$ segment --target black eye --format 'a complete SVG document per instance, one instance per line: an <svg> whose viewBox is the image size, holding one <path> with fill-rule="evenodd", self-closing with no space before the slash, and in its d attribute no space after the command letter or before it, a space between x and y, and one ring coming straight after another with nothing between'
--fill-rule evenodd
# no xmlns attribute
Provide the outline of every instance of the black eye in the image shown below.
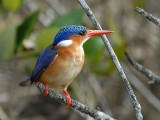
<svg viewBox="0 0 160 120"><path fill-rule="evenodd" d="M84 36L86 32L84 31L80 31L78 34L82 36Z"/></svg>

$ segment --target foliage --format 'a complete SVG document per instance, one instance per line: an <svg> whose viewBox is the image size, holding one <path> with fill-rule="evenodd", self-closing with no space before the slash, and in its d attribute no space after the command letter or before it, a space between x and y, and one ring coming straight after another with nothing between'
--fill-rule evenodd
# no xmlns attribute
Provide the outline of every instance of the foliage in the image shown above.
<svg viewBox="0 0 160 120"><path fill-rule="evenodd" d="M141 8L144 8L146 1L147 0L134 0L133 3L134 1L134 6L137 6Z"/></svg>
<svg viewBox="0 0 160 120"><path fill-rule="evenodd" d="M68 13L58 17L53 21L49 27L55 27L56 26L61 27L71 25L81 25L82 24L83 14L84 16L84 11L81 9L78 9L74 10L70 12L68 12Z"/></svg>
<svg viewBox="0 0 160 120"><path fill-rule="evenodd" d="M21 5L23 1L24 0L2 0L2 5L3 3L4 8L10 11L16 11Z"/></svg>
<svg viewBox="0 0 160 120"><path fill-rule="evenodd" d="M53 39L55 35L56 35L60 28L56 27L50 27L52 28L47 28L41 31L37 36L37 38L36 43L40 50L40 51L44 50L47 46L53 42Z"/></svg>
<svg viewBox="0 0 160 120"><path fill-rule="evenodd" d="M16 41L16 51L17 51L22 42L25 38L27 36L33 31L33 27L34 25L37 21L39 13L39 11L37 11L35 12L26 18L21 25L18 26L17 30L17 34L16 38L17 36Z"/></svg>
<svg viewBox="0 0 160 120"><path fill-rule="evenodd" d="M11 26L7 28L0 34L0 61L5 60L6 60L12 57L14 50L15 46L15 42L16 30L14 26Z"/></svg>

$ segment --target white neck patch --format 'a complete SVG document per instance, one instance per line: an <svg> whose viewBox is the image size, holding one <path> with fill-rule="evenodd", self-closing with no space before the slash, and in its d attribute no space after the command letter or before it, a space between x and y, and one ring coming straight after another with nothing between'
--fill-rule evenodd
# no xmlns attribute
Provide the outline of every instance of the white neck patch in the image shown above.
<svg viewBox="0 0 160 120"><path fill-rule="evenodd" d="M90 37L86 37L88 38L85 38L81 44L82 47L84 43L89 39L90 39Z"/></svg>
<svg viewBox="0 0 160 120"><path fill-rule="evenodd" d="M73 42L71 41L73 40L64 40L60 42L57 44L57 46L66 47L70 46Z"/></svg>

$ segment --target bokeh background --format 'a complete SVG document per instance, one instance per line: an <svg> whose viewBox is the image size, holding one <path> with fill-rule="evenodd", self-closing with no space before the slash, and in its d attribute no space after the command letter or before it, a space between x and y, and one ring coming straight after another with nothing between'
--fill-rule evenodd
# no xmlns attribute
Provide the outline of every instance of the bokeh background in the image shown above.
<svg viewBox="0 0 160 120"><path fill-rule="evenodd" d="M76 0L0 0L0 120L83 120L93 120L90 117L80 113L70 108L66 110L65 105L49 99L49 98L43 96L35 86L27 87L22 87L18 86L19 82L27 78L31 73L37 59L41 52L52 42L55 35L61 27L73 24L78 25L83 25L91 29L96 29L88 18L83 10ZM86 1L95 14L103 29L114 30L115 33L107 35L124 69L136 95L142 107L142 112L145 120L160 120L160 85L148 85L148 79L131 67L123 54L126 49L134 59L154 72L158 74L160 73L160 53L159 49L160 43L160 28L143 17L134 10L135 6L140 7L160 18L160 0L86 0ZM84 48L86 55L85 63L82 71L71 85L70 84L69 91L71 97L90 106L101 110L114 118L121 120L135 120L136 118L128 95L121 79L103 43L100 37L94 37L85 43Z"/></svg>

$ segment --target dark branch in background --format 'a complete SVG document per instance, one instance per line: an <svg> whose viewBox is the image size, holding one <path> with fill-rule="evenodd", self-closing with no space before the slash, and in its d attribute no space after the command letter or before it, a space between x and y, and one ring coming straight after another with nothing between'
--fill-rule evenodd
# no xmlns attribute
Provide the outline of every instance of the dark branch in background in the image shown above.
<svg viewBox="0 0 160 120"><path fill-rule="evenodd" d="M101 38L102 38L105 45L108 50L109 53L119 73L127 90L128 93L134 109L136 113L137 120L142 120L143 118L141 111L141 107L137 100L136 96L135 95L127 78L122 68L114 51L113 50L113 49L110 43L105 35L102 35ZM91 10L85 1L86 0L78 0L78 1L82 7L85 11L87 15L93 23L98 30L102 30L102 29L99 23Z"/></svg>
<svg viewBox="0 0 160 120"><path fill-rule="evenodd" d="M138 7L135 7L135 10L139 13L141 14L149 20L154 23L158 26L160 27L160 19L157 18L151 14L150 14L142 9Z"/></svg>
<svg viewBox="0 0 160 120"><path fill-rule="evenodd" d="M135 61L134 62L133 57L132 59L126 51L125 54L128 60L135 69L140 72L146 76L150 79L149 84L158 84L156 83L160 84L160 76L157 75L150 70L141 65ZM160 27L160 19L159 19L151 14L138 7L136 7L135 10L139 13L141 14L146 18L157 25L158 26Z"/></svg>
<svg viewBox="0 0 160 120"><path fill-rule="evenodd" d="M75 100L71 99L71 104L70 106L76 110L77 110L92 117L96 120L116 120L112 118L106 114L98 110L88 107L88 106L81 103ZM51 99L58 101L62 103L67 104L66 99L66 97L60 94L56 93L52 90L49 90L47 96ZM41 83L37 82L36 86L38 87L41 93L44 93L45 90L45 86Z"/></svg>
<svg viewBox="0 0 160 120"><path fill-rule="evenodd" d="M135 61L128 53L129 52L125 51L125 55L130 64L138 71L140 72L150 79L149 84L158 84L156 83L160 84L160 76L157 75L150 70L146 68L140 64Z"/></svg>
<svg viewBox="0 0 160 120"><path fill-rule="evenodd" d="M160 112L160 102L159 98L154 95L149 89L150 88L148 88L143 84L144 83L140 81L130 70L125 63L123 66L125 71L126 71L127 74L129 74L130 81L134 87L135 87L137 91L139 91L140 94L145 98L147 102L151 104L156 110Z"/></svg>

